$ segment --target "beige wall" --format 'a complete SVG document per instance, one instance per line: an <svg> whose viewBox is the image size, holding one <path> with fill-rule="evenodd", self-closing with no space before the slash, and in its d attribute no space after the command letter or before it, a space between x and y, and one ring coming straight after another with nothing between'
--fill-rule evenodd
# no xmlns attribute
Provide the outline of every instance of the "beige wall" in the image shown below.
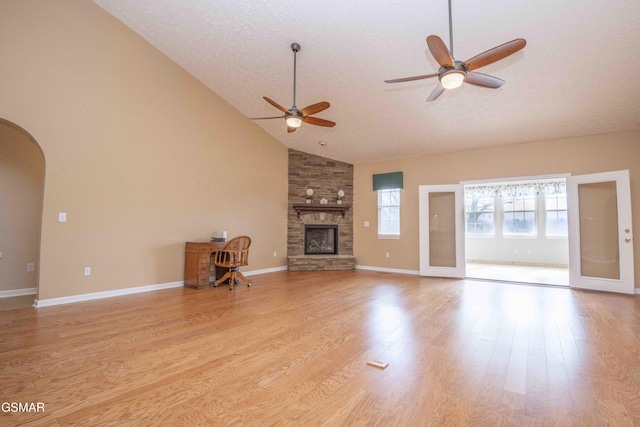
<svg viewBox="0 0 640 427"><path fill-rule="evenodd" d="M183 280L185 240L206 239L214 232L226 230L229 236L248 233L253 239L248 271L286 266L287 170L287 149L129 29L90 1L64 0L3 0L0 4L0 64L0 117L17 124L29 132L42 148L47 165L41 238L39 300ZM57 223L58 212L67 212L69 222ZM83 277L83 268L92 267L92 276Z"/></svg>
<svg viewBox="0 0 640 427"><path fill-rule="evenodd" d="M428 156L423 157L355 165L354 176L354 251L358 265L415 271L419 270L418 186L432 184L453 184L461 181L568 173L575 175L626 169L630 171L633 217L636 228L640 226L640 131L624 132L558 140L517 144L506 146ZM401 238L397 240L382 240L377 238L377 197L372 188L372 174L404 171L404 189L401 194ZM636 238L634 243L636 288L640 287L640 239ZM367 220L371 225L368 229L362 225ZM390 257L385 259L385 252L390 252Z"/></svg>
<svg viewBox="0 0 640 427"><path fill-rule="evenodd" d="M37 268L30 273L27 269L27 264L32 263L37 267L39 253L45 166L42 152L37 144L21 129L0 119L0 251L3 255L0 259L0 292L36 288L38 281Z"/></svg>

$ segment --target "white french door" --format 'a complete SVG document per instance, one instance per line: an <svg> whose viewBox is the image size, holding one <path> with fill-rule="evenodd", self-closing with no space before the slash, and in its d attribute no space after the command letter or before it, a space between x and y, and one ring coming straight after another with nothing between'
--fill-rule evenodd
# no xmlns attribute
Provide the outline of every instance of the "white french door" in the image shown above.
<svg viewBox="0 0 640 427"><path fill-rule="evenodd" d="M426 276L465 278L464 228L464 212L463 185L420 185L419 191L420 268L420 275Z"/></svg>
<svg viewBox="0 0 640 427"><path fill-rule="evenodd" d="M623 293L634 294L634 264L629 171L618 171L567 177L569 233L569 270L571 287Z"/></svg>

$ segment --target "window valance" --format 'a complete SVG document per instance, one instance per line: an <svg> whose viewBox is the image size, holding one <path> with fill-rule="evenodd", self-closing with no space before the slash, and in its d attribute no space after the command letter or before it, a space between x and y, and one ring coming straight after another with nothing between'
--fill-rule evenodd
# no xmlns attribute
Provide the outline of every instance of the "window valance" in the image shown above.
<svg viewBox="0 0 640 427"><path fill-rule="evenodd" d="M389 189L403 189L403 172L391 172L393 173L377 174L373 174L373 190L375 191Z"/></svg>
<svg viewBox="0 0 640 427"><path fill-rule="evenodd" d="M563 178L558 180L548 180L504 183L473 185L465 185L465 197L470 199L482 197L508 197L534 195L540 194L547 195L562 195L566 194L566 183Z"/></svg>

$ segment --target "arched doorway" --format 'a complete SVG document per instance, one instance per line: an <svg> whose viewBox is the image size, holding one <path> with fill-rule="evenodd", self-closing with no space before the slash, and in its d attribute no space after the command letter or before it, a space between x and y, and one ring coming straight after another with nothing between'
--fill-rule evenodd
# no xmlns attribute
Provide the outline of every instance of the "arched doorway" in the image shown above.
<svg viewBox="0 0 640 427"><path fill-rule="evenodd" d="M45 170L44 154L40 146L28 132L16 124L0 118L0 309L19 308L32 305L36 297L39 280L39 262Z"/></svg>

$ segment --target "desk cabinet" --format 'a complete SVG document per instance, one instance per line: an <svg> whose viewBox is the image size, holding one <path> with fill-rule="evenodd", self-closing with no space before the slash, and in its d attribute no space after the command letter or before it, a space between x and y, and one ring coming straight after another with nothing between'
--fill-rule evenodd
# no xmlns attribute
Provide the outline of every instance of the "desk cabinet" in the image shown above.
<svg viewBox="0 0 640 427"><path fill-rule="evenodd" d="M211 255L225 245L225 242L186 242L185 251L185 261L184 286L200 289L209 285L209 281L211 264Z"/></svg>

